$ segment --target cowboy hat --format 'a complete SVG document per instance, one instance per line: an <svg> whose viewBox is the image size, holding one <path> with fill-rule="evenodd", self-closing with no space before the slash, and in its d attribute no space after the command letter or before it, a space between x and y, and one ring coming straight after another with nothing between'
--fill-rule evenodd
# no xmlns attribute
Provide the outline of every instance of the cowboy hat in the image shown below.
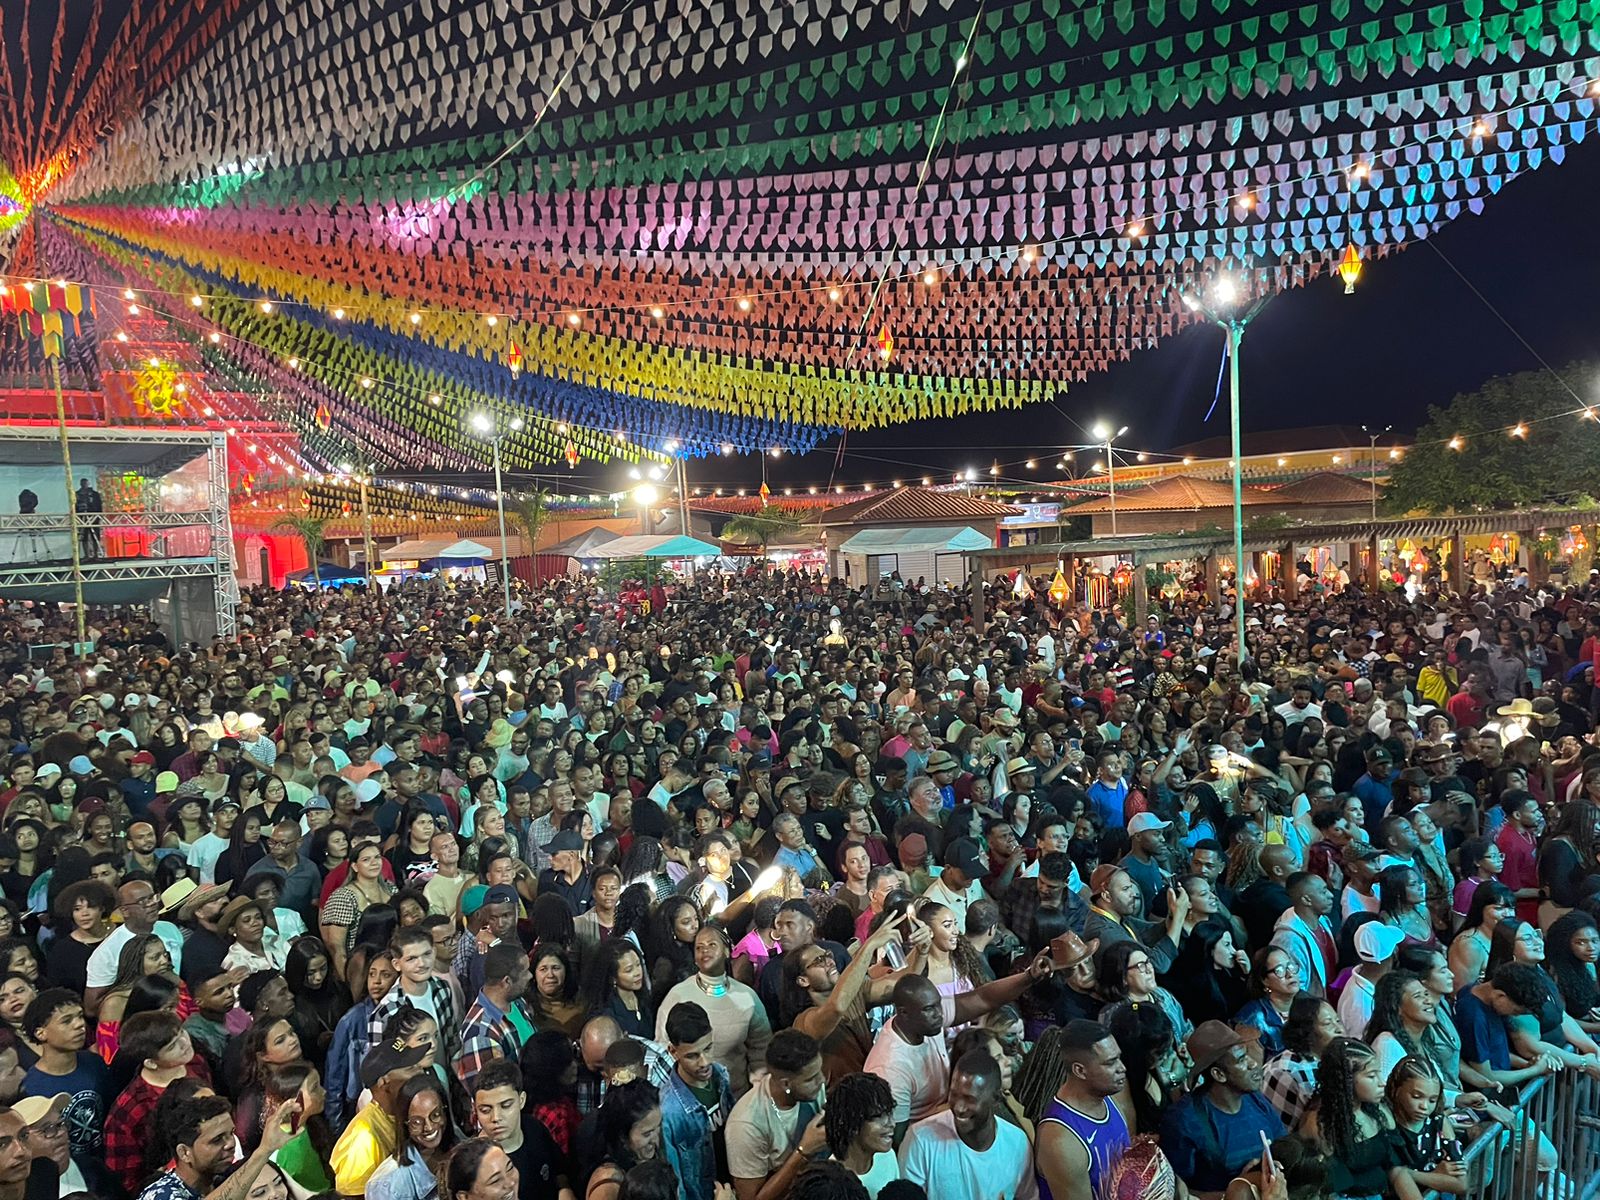
<svg viewBox="0 0 1600 1200"><path fill-rule="evenodd" d="M231 936L233 925L244 912L252 908L264 912L260 903L253 896L245 895L232 898L217 919L217 930L224 936Z"/></svg>
<svg viewBox="0 0 1600 1200"><path fill-rule="evenodd" d="M1212 1019L1203 1022L1191 1033L1186 1043L1193 1064L1190 1077L1191 1081L1197 1081L1229 1051L1238 1046L1251 1044L1259 1039L1259 1031L1250 1027L1234 1028L1219 1020Z"/></svg>
<svg viewBox="0 0 1600 1200"><path fill-rule="evenodd" d="M1050 956L1056 971L1069 970L1095 955L1100 945L1100 938L1095 938L1086 943L1080 936L1069 929L1050 942Z"/></svg>
<svg viewBox="0 0 1600 1200"><path fill-rule="evenodd" d="M1524 718L1532 718L1538 714L1533 705L1528 699L1519 697L1509 704L1501 706L1495 709L1493 715L1497 717Z"/></svg>

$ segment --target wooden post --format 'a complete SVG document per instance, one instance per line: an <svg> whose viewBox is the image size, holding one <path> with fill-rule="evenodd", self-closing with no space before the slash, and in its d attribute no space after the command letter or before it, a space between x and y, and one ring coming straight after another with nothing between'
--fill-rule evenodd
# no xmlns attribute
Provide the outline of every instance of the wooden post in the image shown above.
<svg viewBox="0 0 1600 1200"><path fill-rule="evenodd" d="M1378 592L1380 585L1380 578L1379 539L1376 533L1369 536L1367 550L1368 556L1366 568L1366 581L1369 592Z"/></svg>
<svg viewBox="0 0 1600 1200"><path fill-rule="evenodd" d="M1205 586L1208 599L1214 602L1220 602L1220 576L1217 553L1213 551L1207 554L1205 561Z"/></svg>
<svg viewBox="0 0 1600 1200"><path fill-rule="evenodd" d="M1448 583L1451 590L1459 594L1465 594L1467 589L1466 570L1465 535L1458 530L1451 535L1448 565Z"/></svg>
<svg viewBox="0 0 1600 1200"><path fill-rule="evenodd" d="M1149 600L1145 565L1139 561L1139 555L1134 555L1132 567L1132 588L1135 628L1143 628L1149 612Z"/></svg>
<svg viewBox="0 0 1600 1200"><path fill-rule="evenodd" d="M1298 584L1297 579L1298 575L1296 562L1295 545L1291 542L1280 550L1280 581L1285 603L1294 603L1297 598Z"/></svg>
<svg viewBox="0 0 1600 1200"><path fill-rule="evenodd" d="M1260 551L1250 551L1251 566L1256 578L1256 587L1259 598L1264 598L1268 588L1268 581L1265 569L1265 558L1266 552Z"/></svg>

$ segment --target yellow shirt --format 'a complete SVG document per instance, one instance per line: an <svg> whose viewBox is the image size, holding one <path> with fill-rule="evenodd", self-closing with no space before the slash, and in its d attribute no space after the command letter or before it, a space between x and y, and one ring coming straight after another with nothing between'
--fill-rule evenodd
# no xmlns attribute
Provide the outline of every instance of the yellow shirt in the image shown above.
<svg viewBox="0 0 1600 1200"><path fill-rule="evenodd" d="M364 1196L367 1182L381 1163L396 1151L398 1131L395 1120L376 1103L370 1103L357 1113L335 1144L330 1157L337 1191L342 1196Z"/></svg>

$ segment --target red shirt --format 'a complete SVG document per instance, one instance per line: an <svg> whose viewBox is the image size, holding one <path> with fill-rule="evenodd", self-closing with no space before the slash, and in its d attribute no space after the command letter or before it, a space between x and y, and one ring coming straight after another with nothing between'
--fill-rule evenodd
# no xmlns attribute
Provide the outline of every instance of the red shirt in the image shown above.
<svg viewBox="0 0 1600 1200"><path fill-rule="evenodd" d="M1486 719L1488 704L1487 699L1481 699L1466 691L1461 691L1447 699L1446 708L1449 715L1456 723L1458 729L1477 729Z"/></svg>
<svg viewBox="0 0 1600 1200"><path fill-rule="evenodd" d="M1500 829L1494 841L1504 854L1504 865L1498 876L1500 882L1514 891L1539 886L1534 839L1519 827L1508 823ZM1518 899L1517 914L1521 920L1532 922L1537 920L1538 899Z"/></svg>

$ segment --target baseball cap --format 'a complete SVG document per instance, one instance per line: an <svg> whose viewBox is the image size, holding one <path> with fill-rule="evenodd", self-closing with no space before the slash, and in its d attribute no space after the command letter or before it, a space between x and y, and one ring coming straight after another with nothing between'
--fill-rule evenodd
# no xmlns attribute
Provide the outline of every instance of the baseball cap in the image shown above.
<svg viewBox="0 0 1600 1200"><path fill-rule="evenodd" d="M71 758L68 765L69 770L75 775L91 775L95 769L90 759L84 755L78 755Z"/></svg>
<svg viewBox="0 0 1600 1200"><path fill-rule="evenodd" d="M510 886L502 884L489 887L483 900L483 904L501 905L499 904L517 905L519 901L518 893Z"/></svg>
<svg viewBox="0 0 1600 1200"><path fill-rule="evenodd" d="M486 885L478 884L467 887L462 894L461 907L463 915L469 917L482 908L485 902L485 898L490 890Z"/></svg>
<svg viewBox="0 0 1600 1200"><path fill-rule="evenodd" d="M967 838L957 838L946 847L942 861L946 867L955 868L970 878L980 877L985 870L979 848L975 842Z"/></svg>
<svg viewBox="0 0 1600 1200"><path fill-rule="evenodd" d="M26 1125L31 1126L41 1123L48 1117L60 1115L71 1101L71 1094L63 1092L48 1097L42 1096L29 1096L16 1100L11 1109L22 1117Z"/></svg>
<svg viewBox="0 0 1600 1200"><path fill-rule="evenodd" d="M311 798L306 802L305 811L331 811L331 803L326 797L319 794L313 794Z"/></svg>
<svg viewBox="0 0 1600 1200"><path fill-rule="evenodd" d="M376 802L380 797L382 790L381 784L374 779L368 778L360 781L354 789L358 799L362 805Z"/></svg>
<svg viewBox="0 0 1600 1200"><path fill-rule="evenodd" d="M1127 831L1130 836L1153 830L1161 830L1170 827L1171 822L1160 819L1156 814L1147 811L1136 814L1129 822L1127 826Z"/></svg>
<svg viewBox="0 0 1600 1200"><path fill-rule="evenodd" d="M405 1037L398 1036L378 1044L369 1052L362 1062L360 1070L360 1081L367 1088L374 1088L386 1076L396 1071L414 1068L433 1052L432 1046L427 1044L412 1046L408 1045Z"/></svg>
<svg viewBox="0 0 1600 1200"><path fill-rule="evenodd" d="M1355 932L1354 945L1358 955L1365 962L1380 963L1388 960L1405 939L1405 935L1399 928L1374 920L1364 924Z"/></svg>
<svg viewBox="0 0 1600 1200"><path fill-rule="evenodd" d="M130 759L131 764L140 764L153 765L156 761L155 756L150 752L146 750L139 750Z"/></svg>
<svg viewBox="0 0 1600 1200"><path fill-rule="evenodd" d="M580 851L584 850L584 844L581 834L574 830L560 830L550 842L544 844L542 848L546 853L552 854L565 852Z"/></svg>
<svg viewBox="0 0 1600 1200"><path fill-rule="evenodd" d="M178 788L180 781L176 773L171 771L163 771L157 775L155 782L155 790L157 794L175 793Z"/></svg>

